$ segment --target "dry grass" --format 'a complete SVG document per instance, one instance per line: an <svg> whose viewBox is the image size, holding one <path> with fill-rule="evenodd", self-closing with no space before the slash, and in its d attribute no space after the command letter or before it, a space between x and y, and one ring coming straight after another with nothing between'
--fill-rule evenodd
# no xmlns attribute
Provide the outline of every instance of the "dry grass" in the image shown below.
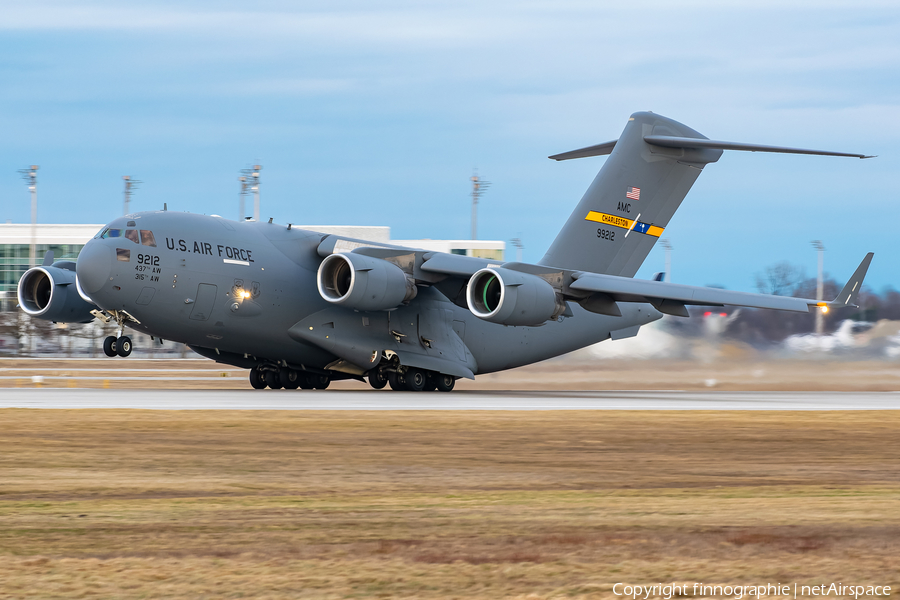
<svg viewBox="0 0 900 600"><path fill-rule="evenodd" d="M438 598L611 597L614 582L846 582L900 585L900 414L896 412L528 412L236 412L6 409L0 412L0 598L342 598L375 597Z"/></svg>

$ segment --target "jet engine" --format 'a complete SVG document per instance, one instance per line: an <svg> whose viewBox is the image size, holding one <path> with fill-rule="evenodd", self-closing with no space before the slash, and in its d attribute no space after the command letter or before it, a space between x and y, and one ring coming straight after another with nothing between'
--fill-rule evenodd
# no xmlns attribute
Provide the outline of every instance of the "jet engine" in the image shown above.
<svg viewBox="0 0 900 600"><path fill-rule="evenodd" d="M88 323L94 318L90 311L96 307L84 299L78 293L74 268L74 263L66 263L66 266L71 265L72 269L59 266L41 266L32 268L25 272L18 283L17 294L19 305L24 312L36 318L58 322Z"/></svg>
<svg viewBox="0 0 900 600"><path fill-rule="evenodd" d="M467 291L467 304L469 309L475 316L490 322L508 325L523 326L537 326L555 317L566 308L557 299L556 291L548 282L537 276L501 268L485 268L476 272L469 280Z"/></svg>
<svg viewBox="0 0 900 600"><path fill-rule="evenodd" d="M361 311L376 311L393 309L411 300L416 296L417 290L415 283L404 271L394 264L385 260L355 253L331 254L323 260L317 272L317 285L319 293L326 301Z"/></svg>

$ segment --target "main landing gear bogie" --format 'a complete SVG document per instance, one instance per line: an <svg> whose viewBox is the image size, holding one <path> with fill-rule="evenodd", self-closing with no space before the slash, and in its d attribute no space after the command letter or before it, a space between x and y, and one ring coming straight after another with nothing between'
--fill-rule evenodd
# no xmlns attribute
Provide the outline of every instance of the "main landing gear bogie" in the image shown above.
<svg viewBox="0 0 900 600"><path fill-rule="evenodd" d="M126 336L114 337L116 336L108 336L103 343L103 350L107 357L113 357L117 356L122 357L126 357L130 355L133 348L132 342L130 337Z"/></svg>
<svg viewBox="0 0 900 600"><path fill-rule="evenodd" d="M291 390L299 388L304 389L325 389L330 385L331 379L326 375L315 374L286 368L275 368L269 367L262 370L257 367L250 370L249 379L251 386L255 389L287 389Z"/></svg>
<svg viewBox="0 0 900 600"><path fill-rule="evenodd" d="M393 391L436 391L448 392L454 389L456 378L450 375L414 368L407 368L404 373L393 371L386 374L381 371L375 371L369 374L368 379L371 386L376 389L382 389L385 385L385 379Z"/></svg>
<svg viewBox="0 0 900 600"><path fill-rule="evenodd" d="M456 378L453 376L416 368L408 367L400 371L372 370L367 377L370 386L375 389L382 389L389 385L393 391L435 391L448 392L454 389ZM323 390L330 386L331 379L326 375L269 366L251 368L249 375L249 381L253 389L314 389Z"/></svg>

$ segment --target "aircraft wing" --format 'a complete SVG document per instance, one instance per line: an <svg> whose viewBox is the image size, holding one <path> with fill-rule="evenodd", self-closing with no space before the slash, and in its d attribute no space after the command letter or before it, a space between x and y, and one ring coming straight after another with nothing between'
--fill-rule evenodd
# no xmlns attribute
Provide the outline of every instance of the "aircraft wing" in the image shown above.
<svg viewBox="0 0 900 600"><path fill-rule="evenodd" d="M500 266L499 261L492 261L487 259L450 254L439 252L429 252L423 255L424 261L421 266L422 270L434 273L456 277L470 277L476 272L483 268L491 266Z"/></svg>
<svg viewBox="0 0 900 600"><path fill-rule="evenodd" d="M833 301L825 302L809 299L741 292L712 288L634 279L623 277L583 272L576 272L572 274L575 279L568 287L572 289L600 294L606 299L618 302L638 302L651 303L664 313L687 317L686 305L735 306L774 309L798 312L809 312L818 307L835 308L845 306L856 306L855 302L873 255L868 253L851 278Z"/></svg>
<svg viewBox="0 0 900 600"><path fill-rule="evenodd" d="M428 282L438 281L448 277L467 279L481 269L491 266L500 266L501 261L452 254L408 247L379 243L333 235L328 235L320 242L317 252L323 258L335 253L351 252L384 259L413 256L408 267L416 278Z"/></svg>
<svg viewBox="0 0 900 600"><path fill-rule="evenodd" d="M760 294L645 280L589 272L551 269L558 275L560 283L564 279L571 282L556 289L565 299L578 302L592 312L614 315L620 314L615 302L632 302L653 304L660 312L680 316L689 316L686 306L735 306L806 312L819 308L836 308L846 306L856 306L855 302L873 254L868 253L840 294L830 302L809 299ZM486 259L376 243L328 235L320 244L318 251L322 257L339 252L351 252L388 260L401 266L411 274L417 283L434 284L449 278L464 282L484 268L501 267L513 270L534 273L547 272L547 267L517 263L503 263Z"/></svg>

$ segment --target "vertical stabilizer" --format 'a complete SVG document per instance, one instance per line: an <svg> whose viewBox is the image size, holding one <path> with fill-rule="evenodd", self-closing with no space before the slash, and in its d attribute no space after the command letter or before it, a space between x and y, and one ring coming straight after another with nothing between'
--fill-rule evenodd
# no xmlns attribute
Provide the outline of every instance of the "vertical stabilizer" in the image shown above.
<svg viewBox="0 0 900 600"><path fill-rule="evenodd" d="M645 143L644 136L708 139L703 135L676 121L648 112L638 112L631 116L621 137L617 141L550 157L559 160L609 153L609 157L539 264L568 269L631 277L636 273L706 164L717 161L723 152L716 148L667 147Z"/></svg>

